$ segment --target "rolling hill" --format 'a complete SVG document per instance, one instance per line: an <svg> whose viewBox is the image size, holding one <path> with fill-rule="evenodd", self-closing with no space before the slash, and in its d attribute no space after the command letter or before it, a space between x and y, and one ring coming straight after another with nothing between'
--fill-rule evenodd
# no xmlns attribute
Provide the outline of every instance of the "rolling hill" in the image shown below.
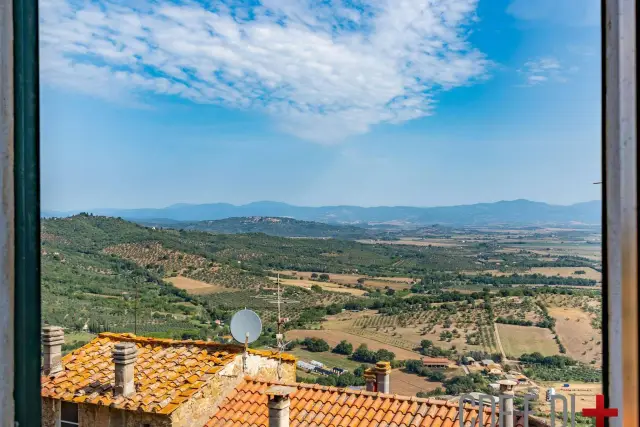
<svg viewBox="0 0 640 427"><path fill-rule="evenodd" d="M348 225L337 225L311 221L304 221L283 217L261 217L235 217L218 220L199 221L151 220L133 220L138 223L150 227L159 227L229 234L262 233L273 236L288 237L353 239L363 239L377 237L384 233L360 227Z"/></svg>
<svg viewBox="0 0 640 427"><path fill-rule="evenodd" d="M88 209L91 213L140 221L158 220L191 221L213 221L227 218L248 217L287 217L302 221L311 221L331 224L372 225L383 223L390 225L410 226L422 226L436 223L452 225L489 225L506 224L529 225L582 223L595 225L601 223L601 201L593 201L564 206L521 200L442 207L409 207L405 206L385 207L334 206L312 207L305 207L276 202L257 202L238 206L225 203L201 204L177 204L165 208L125 209ZM72 215L78 212L62 212L42 211L44 217L60 217Z"/></svg>

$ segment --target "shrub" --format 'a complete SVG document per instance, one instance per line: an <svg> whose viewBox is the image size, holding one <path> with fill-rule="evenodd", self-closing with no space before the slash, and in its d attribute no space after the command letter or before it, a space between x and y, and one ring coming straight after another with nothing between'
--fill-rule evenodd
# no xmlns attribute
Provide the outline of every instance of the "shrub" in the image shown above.
<svg viewBox="0 0 640 427"><path fill-rule="evenodd" d="M303 346L304 345L308 351L315 352L321 352L328 351L330 348L328 344L324 339L307 337L303 342Z"/></svg>
<svg viewBox="0 0 640 427"><path fill-rule="evenodd" d="M353 352L353 345L345 340L343 340L335 346L332 351L333 352L339 354L347 355L351 355Z"/></svg>

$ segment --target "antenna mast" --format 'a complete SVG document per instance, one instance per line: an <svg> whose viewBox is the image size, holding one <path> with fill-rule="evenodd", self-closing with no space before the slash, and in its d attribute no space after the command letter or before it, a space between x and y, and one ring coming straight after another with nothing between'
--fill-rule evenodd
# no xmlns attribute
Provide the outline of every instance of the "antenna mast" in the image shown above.
<svg viewBox="0 0 640 427"><path fill-rule="evenodd" d="M279 381L282 377L282 354L286 349L286 348L289 343L285 342L283 333L282 332L282 326L284 323L284 319L281 313L281 305L282 301L279 274L277 276L277 317L278 315L277 324L277 332L276 336L278 352L278 359L277 374Z"/></svg>
<svg viewBox="0 0 640 427"><path fill-rule="evenodd" d="M277 317L278 315L277 324L277 334L281 334L282 317L281 314L281 292L279 274L278 272L277 279Z"/></svg>
<svg viewBox="0 0 640 427"><path fill-rule="evenodd" d="M137 335L137 317L138 301L139 297L138 286L138 281L135 277L134 280L135 293L134 306L134 335Z"/></svg>

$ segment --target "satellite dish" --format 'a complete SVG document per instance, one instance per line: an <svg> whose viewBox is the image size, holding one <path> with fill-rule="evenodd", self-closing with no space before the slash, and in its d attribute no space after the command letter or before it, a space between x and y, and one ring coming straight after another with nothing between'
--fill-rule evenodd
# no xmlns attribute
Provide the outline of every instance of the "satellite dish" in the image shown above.
<svg viewBox="0 0 640 427"><path fill-rule="evenodd" d="M261 334L262 324L261 320L256 313L248 309L244 309L234 314L231 320L230 325L231 334L235 340L241 343L251 343L257 340Z"/></svg>

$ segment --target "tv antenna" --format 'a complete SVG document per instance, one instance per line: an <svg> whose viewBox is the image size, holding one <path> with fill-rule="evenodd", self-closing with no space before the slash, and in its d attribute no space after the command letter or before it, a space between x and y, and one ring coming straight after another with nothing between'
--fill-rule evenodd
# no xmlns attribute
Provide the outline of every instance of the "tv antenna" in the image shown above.
<svg viewBox="0 0 640 427"><path fill-rule="evenodd" d="M281 365L282 354L286 349L291 342L285 342L282 327L286 320L282 317L281 308L282 303L281 292L279 273L277 276L277 317L277 332L276 337L278 352L278 364L277 371L278 379L280 380L282 376L281 368L282 364Z"/></svg>
<svg viewBox="0 0 640 427"><path fill-rule="evenodd" d="M240 343L244 343L243 364L243 371L246 371L246 362L248 351L248 345L258 339L262 330L262 322L258 315L254 312L245 308L235 313L232 318L230 324L231 333L234 339Z"/></svg>

